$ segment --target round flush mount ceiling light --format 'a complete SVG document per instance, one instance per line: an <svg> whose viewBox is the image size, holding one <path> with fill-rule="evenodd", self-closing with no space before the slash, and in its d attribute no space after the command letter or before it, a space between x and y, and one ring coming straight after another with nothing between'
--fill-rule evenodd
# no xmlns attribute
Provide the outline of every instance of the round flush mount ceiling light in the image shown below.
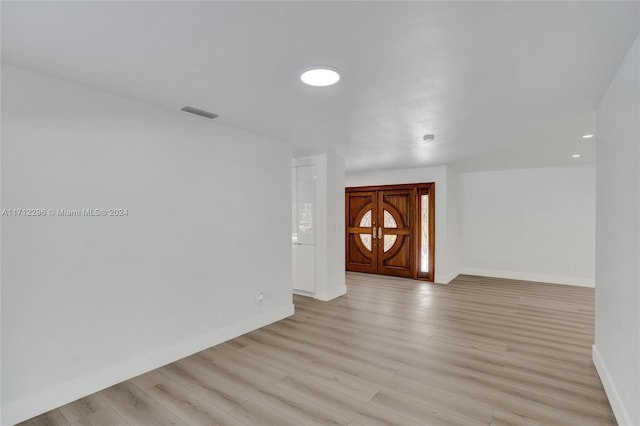
<svg viewBox="0 0 640 426"><path fill-rule="evenodd" d="M334 85L341 79L337 69L325 66L317 66L315 67L309 68L302 73L300 77L301 81L306 84L311 86L322 87Z"/></svg>
<svg viewBox="0 0 640 426"><path fill-rule="evenodd" d="M592 134L585 134L587 135L583 135L582 138L585 139L589 139L594 137L594 135Z"/></svg>
<svg viewBox="0 0 640 426"><path fill-rule="evenodd" d="M579 154L574 154L573 153L572 158L578 158L582 156Z"/></svg>

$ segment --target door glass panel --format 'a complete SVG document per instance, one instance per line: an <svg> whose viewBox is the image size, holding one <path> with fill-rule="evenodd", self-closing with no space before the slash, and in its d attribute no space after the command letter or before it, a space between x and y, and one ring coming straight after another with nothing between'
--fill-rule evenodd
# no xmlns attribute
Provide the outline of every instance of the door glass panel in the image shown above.
<svg viewBox="0 0 640 426"><path fill-rule="evenodd" d="M395 219L389 211L385 210L383 215L384 219L384 228L398 228L397 223ZM383 249L385 253L392 248L397 239L397 235L384 235L384 240Z"/></svg>
<svg viewBox="0 0 640 426"><path fill-rule="evenodd" d="M384 235L384 252L386 252L391 249L396 241L397 237L397 235Z"/></svg>
<svg viewBox="0 0 640 426"><path fill-rule="evenodd" d="M302 166L297 167L296 190L296 242L304 244L314 244L314 200L315 196L314 181L314 173L313 166Z"/></svg>
<svg viewBox="0 0 640 426"><path fill-rule="evenodd" d="M384 227L387 228L398 228L397 223L395 219L392 214L388 211L384 209Z"/></svg>
<svg viewBox="0 0 640 426"><path fill-rule="evenodd" d="M421 240L420 247L421 245L420 272L429 272L429 213L428 209L429 203L428 194L422 194L420 202L421 226Z"/></svg>
<svg viewBox="0 0 640 426"><path fill-rule="evenodd" d="M372 243L371 235L369 234L359 234L359 236L363 244L366 248L367 250L371 251L371 241Z"/></svg>
<svg viewBox="0 0 640 426"><path fill-rule="evenodd" d="M360 222L359 227L371 227L372 210L368 210L362 218ZM363 244L367 249L367 250L371 251L372 243L372 239L371 234L358 234Z"/></svg>
<svg viewBox="0 0 640 426"><path fill-rule="evenodd" d="M362 218L360 222L359 227L371 227L372 210L368 210Z"/></svg>

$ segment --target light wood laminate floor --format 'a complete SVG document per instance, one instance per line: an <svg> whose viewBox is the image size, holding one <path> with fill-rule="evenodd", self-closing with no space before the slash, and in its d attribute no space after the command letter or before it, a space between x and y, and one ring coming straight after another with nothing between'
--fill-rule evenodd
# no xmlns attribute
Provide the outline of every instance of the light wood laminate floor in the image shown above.
<svg viewBox="0 0 640 426"><path fill-rule="evenodd" d="M24 425L323 425L331 424L344 425L610 425L616 422L591 359L594 325L594 289L461 275L448 286L389 277L347 273L348 295L327 303L295 296L296 315L110 388L27 421Z"/></svg>

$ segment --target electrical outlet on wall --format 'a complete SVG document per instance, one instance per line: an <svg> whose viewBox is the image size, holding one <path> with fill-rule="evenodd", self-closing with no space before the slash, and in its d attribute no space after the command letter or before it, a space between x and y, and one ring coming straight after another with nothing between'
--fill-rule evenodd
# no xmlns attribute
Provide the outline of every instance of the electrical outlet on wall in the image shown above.
<svg viewBox="0 0 640 426"><path fill-rule="evenodd" d="M264 294L263 292L259 292L258 294L257 292L257 300L258 302L262 302L264 299Z"/></svg>

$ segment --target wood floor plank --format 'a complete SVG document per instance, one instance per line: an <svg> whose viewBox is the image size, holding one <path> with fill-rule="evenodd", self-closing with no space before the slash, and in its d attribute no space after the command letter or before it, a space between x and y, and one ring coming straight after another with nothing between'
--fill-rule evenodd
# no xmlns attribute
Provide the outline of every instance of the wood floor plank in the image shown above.
<svg viewBox="0 0 640 426"><path fill-rule="evenodd" d="M129 426L129 424L114 410L108 407L82 417L71 423L71 426Z"/></svg>
<svg viewBox="0 0 640 426"><path fill-rule="evenodd" d="M340 414L352 420L354 420L366 425L417 425L419 424L396 413L392 413L384 409L371 404L367 404L349 396L332 390L302 376L291 375L277 385L292 393L297 393L315 401L316 403Z"/></svg>
<svg viewBox="0 0 640 426"><path fill-rule="evenodd" d="M230 415L241 421L246 425L251 426L271 426L275 425L286 426L303 426L303 424L292 418L258 401L250 400L231 411Z"/></svg>
<svg viewBox="0 0 640 426"><path fill-rule="evenodd" d="M589 386L602 391L602 386L599 378L594 366L590 366L586 367L580 364L546 358L539 357L508 351L505 356L505 368L510 367L523 372L527 372L544 377L560 377L565 381L579 385ZM562 376L558 376L558 372L562 372Z"/></svg>
<svg viewBox="0 0 640 426"><path fill-rule="evenodd" d="M486 416L476 418L464 416L462 413L456 413L441 406L436 405L423 402L419 403L393 392L383 390L376 395L371 402L372 404L380 407L387 411L408 417L418 423L427 424L433 426L448 426L453 424L463 426L469 426L488 425L488 422L491 417L491 411L487 410Z"/></svg>
<svg viewBox="0 0 640 426"><path fill-rule="evenodd" d="M463 395L440 386L434 386L430 383L404 380L395 377L386 382L382 387L383 390L390 391L403 396L408 401L412 401L419 404L427 404L442 407L448 410L473 419L487 419L493 408L492 406L472 397Z"/></svg>
<svg viewBox="0 0 640 426"><path fill-rule="evenodd" d="M189 358L200 365L209 370L214 370L219 372L227 377L232 381L244 381L250 383L262 382L263 383L276 383L290 374L284 369L278 368L253 357L248 356L238 351L222 348L215 350L205 350Z"/></svg>
<svg viewBox="0 0 640 426"><path fill-rule="evenodd" d="M56 409L40 415L21 423L20 426L69 426L69 423L59 410Z"/></svg>
<svg viewBox="0 0 640 426"><path fill-rule="evenodd" d="M164 426L175 425L187 425L167 409L129 381L123 383L113 386L100 392L100 395L113 410L117 412L127 423L134 425L139 424Z"/></svg>
<svg viewBox="0 0 640 426"><path fill-rule="evenodd" d="M177 384L201 397L221 410L226 412L240 405L248 400L250 396L230 385L225 381L220 380L215 376L194 366L193 364L181 360L161 368L159 371L164 375Z"/></svg>
<svg viewBox="0 0 640 426"><path fill-rule="evenodd" d="M166 380L147 389L146 391L149 395L191 426L206 425L242 425L242 423L219 408L210 403L205 399L168 380Z"/></svg>
<svg viewBox="0 0 640 426"><path fill-rule="evenodd" d="M159 368L138 376L129 380L139 388L144 390L148 388L156 385L165 381L166 377L161 372Z"/></svg>
<svg viewBox="0 0 640 426"><path fill-rule="evenodd" d="M263 360L280 368L287 369L291 372L305 377L325 386L326 387L353 397L362 401L367 402L380 390L379 386L368 381L356 374L340 369L336 369L317 363L313 364L313 368L310 368L309 362L303 362L284 356L274 356L270 351L262 349L258 343L244 348L241 352L251 353ZM317 360L321 360L327 357L318 357Z"/></svg>
<svg viewBox="0 0 640 426"><path fill-rule="evenodd" d="M500 410L495 410L491 421L489 426L546 426L542 424L535 422L531 420L515 414L511 413L504 412Z"/></svg>
<svg viewBox="0 0 640 426"><path fill-rule="evenodd" d="M348 295L326 302L294 295L295 315L52 411L23 423L29 425L185 424L276 425L491 425L496 426L587 425L616 425L614 417L591 358L594 328L594 289L466 275L462 275L446 286L405 279L347 272Z"/></svg>
<svg viewBox="0 0 640 426"><path fill-rule="evenodd" d="M267 388L259 390L258 400L284 414L298 421L306 426L345 425L349 424L349 419L325 408L321 407L312 399L308 399L294 392L290 392L280 386L276 385Z"/></svg>
<svg viewBox="0 0 640 426"><path fill-rule="evenodd" d="M95 394L87 397L83 398L61 407L59 409L69 423L72 423L82 418L98 412L107 408L107 404L97 395Z"/></svg>

